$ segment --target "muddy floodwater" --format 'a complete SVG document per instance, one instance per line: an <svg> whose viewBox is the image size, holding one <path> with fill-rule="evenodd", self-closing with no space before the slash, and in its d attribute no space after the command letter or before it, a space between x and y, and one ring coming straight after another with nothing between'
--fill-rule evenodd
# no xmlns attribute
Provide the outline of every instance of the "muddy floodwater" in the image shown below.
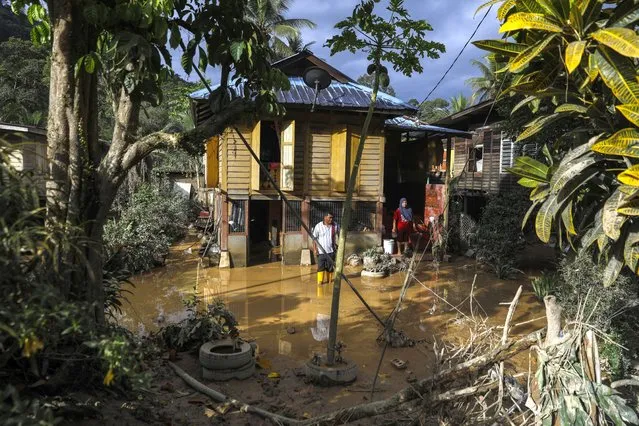
<svg viewBox="0 0 639 426"><path fill-rule="evenodd" d="M315 267L283 266L278 263L231 269L210 268L200 264L196 255L184 253L187 243L173 248L166 266L133 278L134 287L119 322L134 332L144 334L157 330L158 326L183 319L187 315L182 301L196 290L205 301L222 300L238 319L241 336L257 340L262 355L268 358L286 357L292 367L299 367L315 353L325 353L333 287L316 285ZM412 348L388 349L380 374L382 384L392 377L398 378L399 373L389 362L396 357L408 362L408 369L419 377L432 372L433 339L462 337L464 333L459 321L469 314L468 299L475 274L474 296L481 306L477 311L490 317L490 322L496 325L504 321L508 303L512 299L519 285L524 285L524 291L511 324L526 323L512 328L513 335L528 333L544 325L544 320L530 321L543 316L542 307L531 292L529 275L539 272L531 270L514 280L498 280L489 272L481 270L472 259L459 257L448 263L441 263L438 268L431 262L423 261L417 273L418 280L411 284L395 326L419 344ZM347 285L343 283L341 293L338 339L346 345L345 356L359 364L360 377L373 377L382 348L377 341L382 328ZM405 275L400 273L381 279L359 277L359 268L347 269L347 274L368 303L382 318L386 318L396 304ZM405 380L391 380L398 383L393 388L405 386Z"/></svg>

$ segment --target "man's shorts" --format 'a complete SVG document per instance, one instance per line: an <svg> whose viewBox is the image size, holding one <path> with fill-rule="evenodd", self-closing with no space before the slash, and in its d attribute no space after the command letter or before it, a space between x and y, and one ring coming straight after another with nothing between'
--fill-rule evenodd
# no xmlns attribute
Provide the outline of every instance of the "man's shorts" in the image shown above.
<svg viewBox="0 0 639 426"><path fill-rule="evenodd" d="M319 254L318 263L318 272L321 272L325 271L329 272L333 272L334 268L335 252L327 254Z"/></svg>

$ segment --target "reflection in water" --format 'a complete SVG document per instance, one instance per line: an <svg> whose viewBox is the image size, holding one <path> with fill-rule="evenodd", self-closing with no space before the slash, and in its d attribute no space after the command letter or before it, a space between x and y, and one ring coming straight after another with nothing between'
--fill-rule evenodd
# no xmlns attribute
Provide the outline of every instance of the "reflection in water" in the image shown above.
<svg viewBox="0 0 639 426"><path fill-rule="evenodd" d="M311 328L311 332L313 337L316 341L323 341L328 340L329 331L330 315L327 315L318 313L316 320L316 327Z"/></svg>
<svg viewBox="0 0 639 426"><path fill-rule="evenodd" d="M192 295L195 288L205 302L221 299L237 318L242 336L256 339L263 352L284 355L298 361L308 360L314 353L323 353L326 347L332 292L332 285L317 286L314 277L315 267L284 266L273 264L223 270L199 266L196 256L181 253L184 247L177 246L173 250L167 266L133 278L133 294L128 296L130 304L124 303L124 313L119 319L120 323L131 330L141 333L153 332L160 326L183 319L187 315L182 300ZM449 307L460 305L460 310L467 311L467 301L476 267L468 258L442 265L437 276L429 262L424 262L416 275L427 288L415 282L408 290L402 310L396 322L396 328L403 331L414 340L423 340L432 345L433 336L445 334L450 321L457 314ZM346 343L346 356L356 361L360 366L375 364L381 350L376 340L382 331L379 325L347 286L342 286L338 332L338 339ZM381 279L369 279L364 282L351 270L352 281L372 308L384 319L396 304L404 277L402 273ZM498 304L511 300L519 283L515 281L501 281L486 273L480 273L475 288L475 297L496 323L502 322L507 308ZM512 323L522 322L539 316L540 306L529 292L523 295ZM424 354L413 350L400 353L402 357L412 361L411 369L416 373L429 368L430 364ZM529 332L540 324L529 324L514 331L517 333ZM433 292L446 300L449 304L434 296ZM293 327L294 333L286 332Z"/></svg>

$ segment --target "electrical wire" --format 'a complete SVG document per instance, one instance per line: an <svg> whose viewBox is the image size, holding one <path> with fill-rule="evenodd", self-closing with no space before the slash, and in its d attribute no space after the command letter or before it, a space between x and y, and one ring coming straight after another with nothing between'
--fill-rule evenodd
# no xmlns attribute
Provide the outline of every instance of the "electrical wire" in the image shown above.
<svg viewBox="0 0 639 426"><path fill-rule="evenodd" d="M427 95L424 100L424 102L429 99L431 95L439 86L451 70L462 54L477 32L492 8L492 4L486 12L462 48L448 68L444 73L440 79L433 88Z"/></svg>

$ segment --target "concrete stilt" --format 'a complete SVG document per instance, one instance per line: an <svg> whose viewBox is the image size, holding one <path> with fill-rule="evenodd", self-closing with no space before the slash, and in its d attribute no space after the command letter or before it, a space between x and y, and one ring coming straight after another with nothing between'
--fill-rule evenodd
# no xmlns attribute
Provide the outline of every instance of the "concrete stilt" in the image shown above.
<svg viewBox="0 0 639 426"><path fill-rule="evenodd" d="M302 249L301 254L301 260L300 265L303 266L308 266L312 264L311 259L311 253L310 249Z"/></svg>
<svg viewBox="0 0 639 426"><path fill-rule="evenodd" d="M230 268L231 264L230 263L230 255L228 251L222 251L220 254L219 268Z"/></svg>

